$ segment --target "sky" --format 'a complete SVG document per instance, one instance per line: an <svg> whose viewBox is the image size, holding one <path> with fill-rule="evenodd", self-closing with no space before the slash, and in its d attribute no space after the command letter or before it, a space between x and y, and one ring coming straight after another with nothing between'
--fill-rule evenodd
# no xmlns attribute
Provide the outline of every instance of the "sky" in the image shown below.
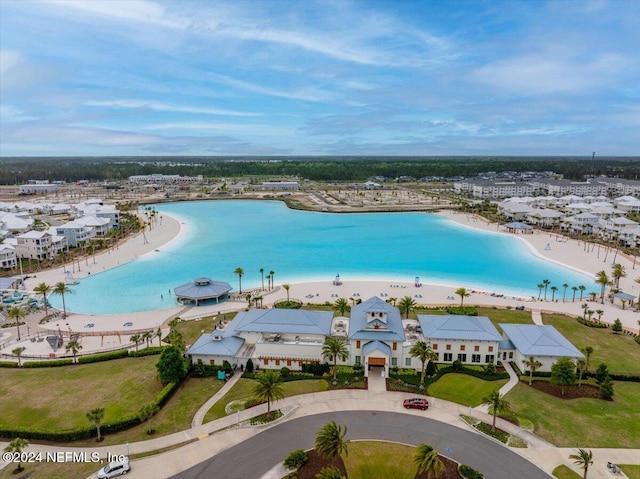
<svg viewBox="0 0 640 479"><path fill-rule="evenodd" d="M257 1L0 0L0 156L219 155L529 155L640 156L640 0L474 1L455 0Z"/></svg>

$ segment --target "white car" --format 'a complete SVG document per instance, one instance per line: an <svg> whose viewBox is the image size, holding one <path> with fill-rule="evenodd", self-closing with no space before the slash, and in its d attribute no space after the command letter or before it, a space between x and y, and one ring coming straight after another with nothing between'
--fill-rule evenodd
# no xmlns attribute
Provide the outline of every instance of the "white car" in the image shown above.
<svg viewBox="0 0 640 479"><path fill-rule="evenodd" d="M130 469L129 459L128 457L123 460L113 461L109 463L98 471L98 479L107 479L126 474Z"/></svg>

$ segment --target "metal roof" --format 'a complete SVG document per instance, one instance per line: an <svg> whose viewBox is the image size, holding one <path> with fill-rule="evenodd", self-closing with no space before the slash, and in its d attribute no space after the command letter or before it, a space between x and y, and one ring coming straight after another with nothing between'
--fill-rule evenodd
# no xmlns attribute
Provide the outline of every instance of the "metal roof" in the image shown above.
<svg viewBox="0 0 640 479"><path fill-rule="evenodd" d="M534 228L530 225L520 222L509 222L511 223L506 223L504 226L507 228L517 229L521 229L530 230Z"/></svg>
<svg viewBox="0 0 640 479"><path fill-rule="evenodd" d="M349 339L395 341L400 342L404 342L405 338L401 317L398 308L394 307L378 297L374 296L359 304L352 307L351 311L349 329ZM386 323L378 319L368 322L366 314L370 312L379 312L386 313ZM374 329L373 324L379 325L379 329Z"/></svg>
<svg viewBox="0 0 640 479"><path fill-rule="evenodd" d="M209 278L198 278L193 281L174 288L175 297L198 300L216 298L226 295L232 288L228 282L214 281Z"/></svg>
<svg viewBox="0 0 640 479"><path fill-rule="evenodd" d="M362 350L364 357L375 351L379 351L389 357L391 357L391 349L389 345L380 341L375 340L367 343L363 346Z"/></svg>
<svg viewBox="0 0 640 479"><path fill-rule="evenodd" d="M235 356L244 343L245 339L235 336L223 337L220 339L213 339L217 336L221 336L222 331L214 331L211 333L201 335L195 343L187 350L187 354L194 355L206 355L229 356Z"/></svg>
<svg viewBox="0 0 640 479"><path fill-rule="evenodd" d="M636 296L626 293L622 292L618 292L613 295L616 298L623 299L629 301L633 301L636 297Z"/></svg>
<svg viewBox="0 0 640 479"><path fill-rule="evenodd" d="M499 324L504 333L511 341L517 350L522 354L526 356L543 356L579 358L584 357L582 353L576 348L552 326L548 325L531 325L509 324Z"/></svg>
<svg viewBox="0 0 640 479"><path fill-rule="evenodd" d="M251 309L248 311L239 313L225 329L230 334L244 331L251 332L288 333L305 334L314 334L326 336L330 336L333 313L328 311L319 311L297 310L271 308L273 309Z"/></svg>
<svg viewBox="0 0 640 479"><path fill-rule="evenodd" d="M501 341L503 338L487 317L476 316L452 315L418 315L418 320L422 329L422 333L425 338L432 339L471 340Z"/></svg>

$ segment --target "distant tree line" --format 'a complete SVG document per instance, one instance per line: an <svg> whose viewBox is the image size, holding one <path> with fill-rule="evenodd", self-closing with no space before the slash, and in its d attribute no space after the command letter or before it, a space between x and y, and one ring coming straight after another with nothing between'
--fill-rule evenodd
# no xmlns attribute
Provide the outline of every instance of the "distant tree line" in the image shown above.
<svg viewBox="0 0 640 479"><path fill-rule="evenodd" d="M0 184L8 185L23 184L32 179L64 180L71 183L79 180L100 181L116 181L126 179L130 176L156 173L225 178L247 176L275 177L294 176L316 181L365 181L374 176L393 178L401 176L410 176L418 179L424 177L452 177L457 176L472 177L481 172L494 171L552 171L572 180L582 180L587 175L604 175L636 180L640 174L640 157L600 157L592 161L591 157L351 157L124 157L93 157L87 158L65 157L1 157L0 162Z"/></svg>

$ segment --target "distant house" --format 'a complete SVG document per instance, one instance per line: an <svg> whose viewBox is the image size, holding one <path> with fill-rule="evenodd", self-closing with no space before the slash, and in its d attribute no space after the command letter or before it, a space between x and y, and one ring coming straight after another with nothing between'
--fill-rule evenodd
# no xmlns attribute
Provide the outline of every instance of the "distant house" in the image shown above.
<svg viewBox="0 0 640 479"><path fill-rule="evenodd" d="M8 244L0 244L0 269L9 269L13 268L17 266L17 259L16 252L14 247Z"/></svg>
<svg viewBox="0 0 640 479"><path fill-rule="evenodd" d="M77 247L94 237L92 229L79 222L71 221L56 227L56 234L66 237L69 247Z"/></svg>
<svg viewBox="0 0 640 479"><path fill-rule="evenodd" d="M262 183L262 190L273 191L277 190L280 191L296 191L300 189L299 182L295 181L266 181Z"/></svg>
<svg viewBox="0 0 640 479"><path fill-rule="evenodd" d="M32 259L41 260L48 259L54 256L52 249L52 235L47 232L42 232L33 230L17 236L16 253L18 258Z"/></svg>

